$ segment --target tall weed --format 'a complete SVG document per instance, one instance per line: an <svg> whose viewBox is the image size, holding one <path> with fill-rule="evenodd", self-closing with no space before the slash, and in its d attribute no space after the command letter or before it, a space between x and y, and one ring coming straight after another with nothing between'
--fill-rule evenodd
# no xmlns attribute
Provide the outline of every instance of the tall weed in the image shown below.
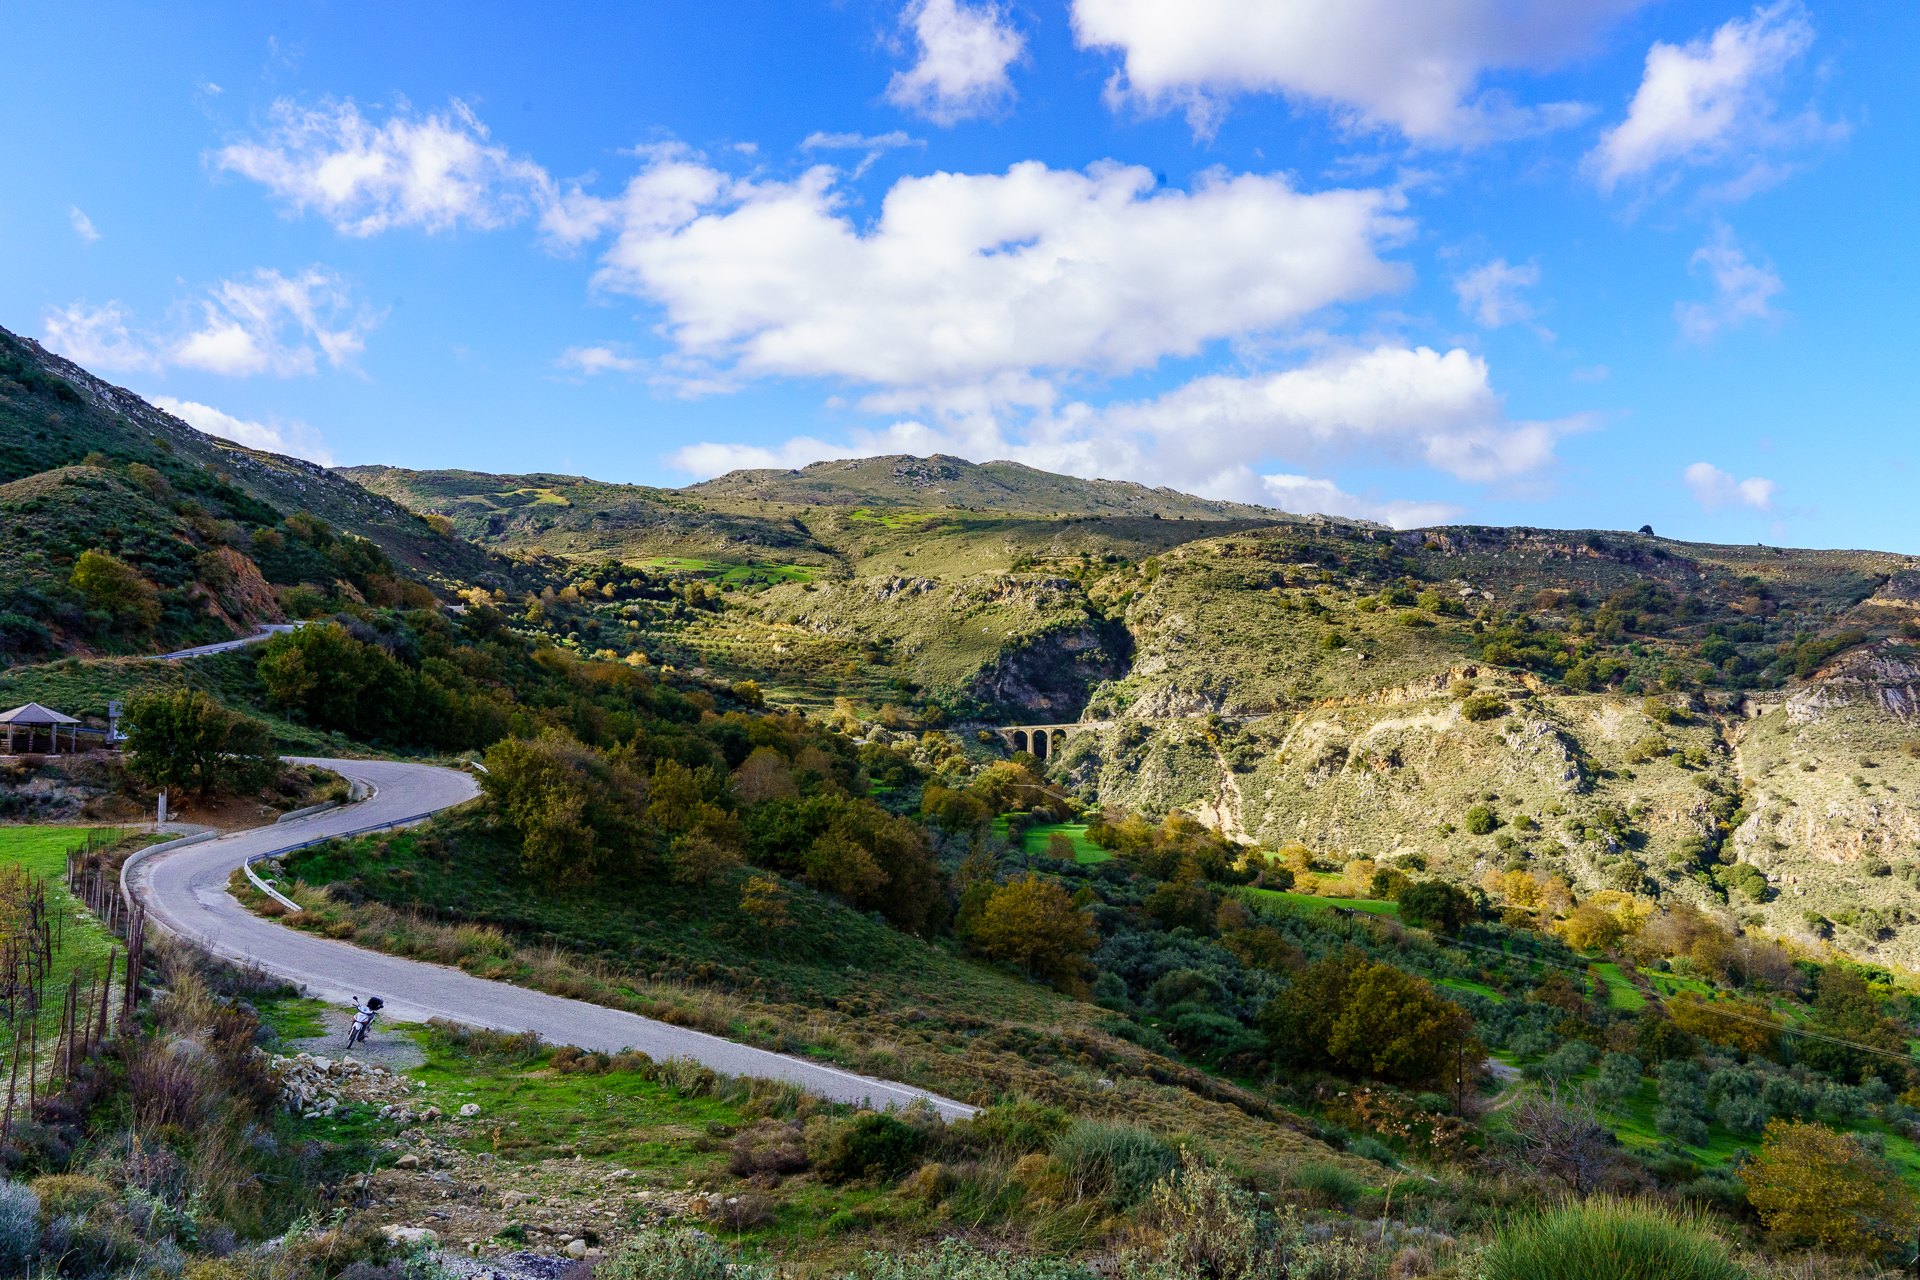
<svg viewBox="0 0 1920 1280"><path fill-rule="evenodd" d="M1054 1141L1051 1154L1065 1172L1070 1192L1077 1199L1103 1199L1123 1209L1137 1203L1175 1164L1174 1150L1149 1130L1112 1122L1082 1120L1074 1122Z"/></svg>
<svg viewBox="0 0 1920 1280"><path fill-rule="evenodd" d="M1519 1223L1502 1234L1495 1246L1477 1259L1477 1280L1746 1280L1746 1275L1698 1217L1659 1204L1598 1196Z"/></svg>

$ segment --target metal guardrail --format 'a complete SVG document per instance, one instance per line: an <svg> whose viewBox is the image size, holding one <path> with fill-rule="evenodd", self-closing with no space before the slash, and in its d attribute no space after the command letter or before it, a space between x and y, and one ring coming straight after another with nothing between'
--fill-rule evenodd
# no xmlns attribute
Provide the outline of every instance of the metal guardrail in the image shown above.
<svg viewBox="0 0 1920 1280"><path fill-rule="evenodd" d="M438 810L422 813L323 836L250 856L243 862L243 870L252 884L290 910L301 911L300 905L275 889L254 871L254 864L317 845L419 822L432 817Z"/></svg>

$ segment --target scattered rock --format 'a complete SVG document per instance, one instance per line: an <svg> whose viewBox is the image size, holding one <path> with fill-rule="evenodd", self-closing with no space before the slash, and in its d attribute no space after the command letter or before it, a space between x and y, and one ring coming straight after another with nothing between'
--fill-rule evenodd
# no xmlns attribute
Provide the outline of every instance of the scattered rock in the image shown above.
<svg viewBox="0 0 1920 1280"><path fill-rule="evenodd" d="M586 1241L581 1238L576 1238L567 1244L566 1253L570 1258L580 1259L585 1257L588 1249Z"/></svg>
<svg viewBox="0 0 1920 1280"><path fill-rule="evenodd" d="M418 1169L421 1163L419 1157L412 1153L401 1155L395 1162L395 1167L400 1169L413 1170Z"/></svg>
<svg viewBox="0 0 1920 1280"><path fill-rule="evenodd" d="M387 1226L383 1232L392 1243L404 1245L437 1244L439 1238L438 1233L430 1229L421 1227Z"/></svg>
<svg viewBox="0 0 1920 1280"><path fill-rule="evenodd" d="M465 1118L476 1116L480 1113L481 1107L476 1103L468 1103L461 1106L458 1113L460 1117Z"/></svg>

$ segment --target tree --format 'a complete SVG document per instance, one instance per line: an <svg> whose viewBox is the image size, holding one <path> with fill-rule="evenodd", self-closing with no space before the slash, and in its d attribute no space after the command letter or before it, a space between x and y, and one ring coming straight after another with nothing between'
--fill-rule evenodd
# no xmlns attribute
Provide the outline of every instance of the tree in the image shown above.
<svg viewBox="0 0 1920 1280"><path fill-rule="evenodd" d="M1518 1143L1506 1150L1505 1161L1516 1173L1540 1175L1562 1181L1578 1196L1594 1190L1621 1157L1618 1140L1601 1124L1590 1105L1583 1100L1562 1100L1555 1089L1543 1094L1525 1094L1515 1107L1510 1123Z"/></svg>
<svg viewBox="0 0 1920 1280"><path fill-rule="evenodd" d="M778 877L771 874L757 874L750 877L743 888L739 909L767 933L766 945L770 948L774 936L789 927L792 922L788 909L791 895Z"/></svg>
<svg viewBox="0 0 1920 1280"><path fill-rule="evenodd" d="M391 724L404 722L409 712L409 673L380 647L357 639L336 623L311 624L267 642L255 667L273 704L302 713L310 724L367 738L377 735Z"/></svg>
<svg viewBox="0 0 1920 1280"><path fill-rule="evenodd" d="M1500 825L1497 817L1491 809L1484 805L1475 805L1467 810L1463 824L1468 833L1476 836L1490 834Z"/></svg>
<svg viewBox="0 0 1920 1280"><path fill-rule="evenodd" d="M1475 1055L1472 1017L1461 1007L1438 995L1425 980L1385 963L1365 965L1353 974L1339 1015L1333 1022L1327 1048L1335 1061L1363 1073L1407 1084L1451 1076L1456 1060Z"/></svg>
<svg viewBox="0 0 1920 1280"><path fill-rule="evenodd" d="M840 897L851 903L886 884L887 877L869 850L860 843L854 834L843 826L837 826L816 839L806 852L804 863L808 878L816 888Z"/></svg>
<svg viewBox="0 0 1920 1280"><path fill-rule="evenodd" d="M755 748L733 774L732 791L737 800L745 804L753 804L779 797L797 797L799 793L787 757L775 748L762 746Z"/></svg>
<svg viewBox="0 0 1920 1280"><path fill-rule="evenodd" d="M1349 947L1343 952L1322 957L1297 974L1288 988L1268 1001L1256 1019L1257 1025L1267 1036L1276 1057L1287 1064L1306 1069L1333 1065L1328 1051L1333 1025L1345 1005L1348 985L1355 971L1365 964L1365 956L1357 948Z"/></svg>
<svg viewBox="0 0 1920 1280"><path fill-rule="evenodd" d="M104 552L88 549L77 558L70 580L72 585L84 593L93 607L108 614L116 628L130 632L148 632L159 622L161 611L157 588L134 569Z"/></svg>
<svg viewBox="0 0 1920 1280"><path fill-rule="evenodd" d="M522 866L531 877L558 886L584 886L607 872L643 870L649 862L653 835L646 827L646 785L626 767L559 730L549 729L534 741L508 739L491 747L481 784L507 824L522 837Z"/></svg>
<svg viewBox="0 0 1920 1280"><path fill-rule="evenodd" d="M744 863L737 851L703 833L695 832L680 837L674 841L671 849L672 877L678 883L704 888Z"/></svg>
<svg viewBox="0 0 1920 1280"><path fill-rule="evenodd" d="M1692 1035L1711 1042L1736 1048L1749 1055L1772 1055L1778 1046L1780 1019L1763 1005L1745 1001L1707 1001L1691 993L1683 993L1667 1002L1668 1011L1675 1025Z"/></svg>
<svg viewBox="0 0 1920 1280"><path fill-rule="evenodd" d="M140 696L128 702L125 719L130 731L128 763L135 775L156 786L193 790L203 800L224 789L258 790L279 771L279 758L272 748L270 731L265 723L228 710L200 691L184 690Z"/></svg>
<svg viewBox="0 0 1920 1280"><path fill-rule="evenodd" d="M1768 1124L1761 1149L1741 1171L1748 1198L1770 1230L1817 1241L1838 1252L1877 1254L1912 1239L1920 1225L1914 1196L1896 1170L1862 1146L1856 1137L1807 1122L1775 1120Z"/></svg>
<svg viewBox="0 0 1920 1280"><path fill-rule="evenodd" d="M1808 1038L1796 1045L1796 1059L1853 1084L1876 1075L1898 1090L1905 1087L1909 1072L1899 1059L1888 1055L1906 1055L1908 1048L1906 1034L1899 1024L1881 1015L1880 1002L1857 971L1836 963L1821 968L1815 1003L1815 1017L1809 1029L1852 1045Z"/></svg>
<svg viewBox="0 0 1920 1280"><path fill-rule="evenodd" d="M1590 952L1603 951L1618 942L1627 933L1627 928L1618 915L1590 902L1581 904L1559 927L1560 932L1570 946L1577 951Z"/></svg>
<svg viewBox="0 0 1920 1280"><path fill-rule="evenodd" d="M1028 973L1046 977L1065 990L1078 983L1086 958L1098 947L1099 937L1090 913L1074 909L1070 895L1058 884L1032 875L999 887L992 892L972 923L971 939L995 959L1018 964Z"/></svg>
<svg viewBox="0 0 1920 1280"><path fill-rule="evenodd" d="M1398 899L1400 918L1408 924L1445 934L1456 933L1478 915L1476 904L1471 896L1457 887L1438 880L1430 880L1413 884L1401 890Z"/></svg>

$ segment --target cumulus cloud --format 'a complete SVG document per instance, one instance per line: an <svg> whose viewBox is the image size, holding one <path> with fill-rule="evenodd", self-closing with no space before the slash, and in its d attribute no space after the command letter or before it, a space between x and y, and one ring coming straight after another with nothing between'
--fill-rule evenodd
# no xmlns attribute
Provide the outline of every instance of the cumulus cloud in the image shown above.
<svg viewBox="0 0 1920 1280"><path fill-rule="evenodd" d="M184 307L174 325L165 330L134 325L130 312L117 300L95 308L82 303L46 311L42 327L47 345L87 367L156 372L172 366L190 367L228 376L292 376L313 374L323 358L333 368L351 368L378 316L356 302L347 283L333 270L316 265L290 276L262 267L246 278L223 280Z"/></svg>
<svg viewBox="0 0 1920 1280"><path fill-rule="evenodd" d="M1711 35L1679 46L1657 41L1648 52L1643 78L1623 121L1605 131L1584 164L1602 191L1611 192L1621 181L1646 176L1671 165L1699 165L1738 159L1750 166L1745 174L1717 190L1721 199L1738 199L1780 179L1782 168L1759 157L1772 148L1845 133L1844 126L1824 124L1810 111L1785 124L1777 119L1777 94L1784 71L1813 44L1814 30L1796 0L1785 0L1724 24Z"/></svg>
<svg viewBox="0 0 1920 1280"><path fill-rule="evenodd" d="M1585 425L1582 421L1512 422L1491 385L1486 361L1465 351L1383 346L1376 349L1332 354L1300 368L1254 377L1204 376L1153 400L1106 408L1099 417L1108 429L1157 441L1156 462L1168 466L1175 457L1188 474L1219 474L1266 456L1322 460L1363 451L1372 459L1399 465L1425 465L1469 481L1496 482L1537 472L1551 464L1557 436Z"/></svg>
<svg viewBox="0 0 1920 1280"><path fill-rule="evenodd" d="M1694 252L1689 264L1695 275L1705 275L1715 287L1712 300L1675 303L1675 319L1685 340L1698 343L1708 342L1724 329L1737 328L1750 322L1776 320L1780 313L1771 306L1771 299L1785 288L1783 282L1771 266L1751 263L1729 229L1722 225L1715 239Z"/></svg>
<svg viewBox="0 0 1920 1280"><path fill-rule="evenodd" d="M1169 485L1206 496L1365 518L1405 527L1453 518L1462 510L1451 503L1355 496L1324 479L1260 470L1266 458L1321 464L1360 454L1372 463L1431 467L1477 483L1523 481L1552 465L1556 438L1589 425L1583 419L1523 423L1509 419L1482 360L1464 351L1382 347L1371 350L1329 353L1299 368L1257 376L1200 378L1154 399L1096 408L1077 402L1031 415L1010 429L1007 414L981 413L927 423L907 419L880 430L853 430L843 445L803 437L775 447L703 443L680 450L667 461L678 469L704 477L738 467L795 467L824 458L892 453L946 453L980 460L1007 458L1059 473Z"/></svg>
<svg viewBox="0 0 1920 1280"><path fill-rule="evenodd" d="M465 104L455 99L445 112L416 116L403 105L383 125L369 122L352 100L326 101L309 109L285 98L275 102L264 137L223 147L209 157L214 167L261 182L294 213L317 212L343 233L363 237L402 226L438 232L465 224L482 230L503 226L558 202L561 194L544 168L491 142L487 128Z"/></svg>
<svg viewBox="0 0 1920 1280"><path fill-rule="evenodd" d="M335 463L334 456L318 432L302 422L273 420L270 424L241 419L211 406L166 396L151 396L149 402L205 433L221 437L253 449L300 457L330 467Z"/></svg>
<svg viewBox="0 0 1920 1280"><path fill-rule="evenodd" d="M704 388L765 376L829 376L893 391L886 409L985 395L1041 404L1052 394L1033 370L1124 373L1199 351L1212 340L1285 326L1329 304L1400 287L1406 270L1378 256L1407 232L1397 194L1376 190L1295 191L1284 176L1212 175L1191 192L1159 189L1149 170L1104 162L1079 173L1023 161L1002 174L943 173L902 179L887 193L877 222L860 229L844 214L836 170L818 166L790 183L736 180L684 152L656 155L619 198L582 209L581 219L619 226L594 281L599 289L642 297L660 306L684 384Z"/></svg>
<svg viewBox="0 0 1920 1280"><path fill-rule="evenodd" d="M919 53L914 67L894 74L885 93L890 102L943 126L999 111L1016 96L1007 68L1025 52L1025 37L1010 24L1003 9L993 4L969 4L959 0L913 0L902 13L902 24L912 29Z"/></svg>
<svg viewBox="0 0 1920 1280"><path fill-rule="evenodd" d="M1710 513L1731 505L1749 507L1762 512L1771 511L1777 485L1769 479L1752 477L1742 481L1706 462L1698 462L1687 467L1682 474L1684 481L1703 510Z"/></svg>
<svg viewBox="0 0 1920 1280"><path fill-rule="evenodd" d="M86 213L77 206L69 206L69 221L74 232L83 240L89 242L98 241L100 234Z"/></svg>
<svg viewBox="0 0 1920 1280"><path fill-rule="evenodd" d="M1645 0L1384 0L1291 0L1287 3L1249 4L1241 0L1073 0L1072 21L1080 47L1118 50L1123 61L1106 88L1109 104L1153 111L1182 108L1196 133L1210 133L1233 96L1272 92L1331 109L1344 126L1357 130L1394 129L1413 141L1439 145L1472 144L1560 128L1586 117L1592 109L1576 102L1523 107L1501 93L1478 89L1484 72L1506 69L1545 70L1587 51L1598 31Z"/></svg>
<svg viewBox="0 0 1920 1280"><path fill-rule="evenodd" d="M644 361L624 355L608 345L568 347L557 359L559 366L590 376L615 372L636 372L645 367Z"/></svg>
<svg viewBox="0 0 1920 1280"><path fill-rule="evenodd" d="M1502 257L1478 266L1453 279L1453 283L1462 311L1474 317L1483 327L1496 328L1533 319L1536 311L1520 296L1522 290L1538 285L1540 274L1537 265L1510 266Z"/></svg>
<svg viewBox="0 0 1920 1280"><path fill-rule="evenodd" d="M164 364L154 344L133 328L131 313L117 300L95 307L82 302L48 309L43 316L43 339L47 347L88 368L131 371L158 371Z"/></svg>
<svg viewBox="0 0 1920 1280"><path fill-rule="evenodd" d="M1329 480L1296 475L1274 474L1259 477L1268 503L1295 514L1319 514L1376 521L1400 530L1454 522L1465 514L1465 508L1453 503L1437 501L1383 500L1349 494Z"/></svg>

